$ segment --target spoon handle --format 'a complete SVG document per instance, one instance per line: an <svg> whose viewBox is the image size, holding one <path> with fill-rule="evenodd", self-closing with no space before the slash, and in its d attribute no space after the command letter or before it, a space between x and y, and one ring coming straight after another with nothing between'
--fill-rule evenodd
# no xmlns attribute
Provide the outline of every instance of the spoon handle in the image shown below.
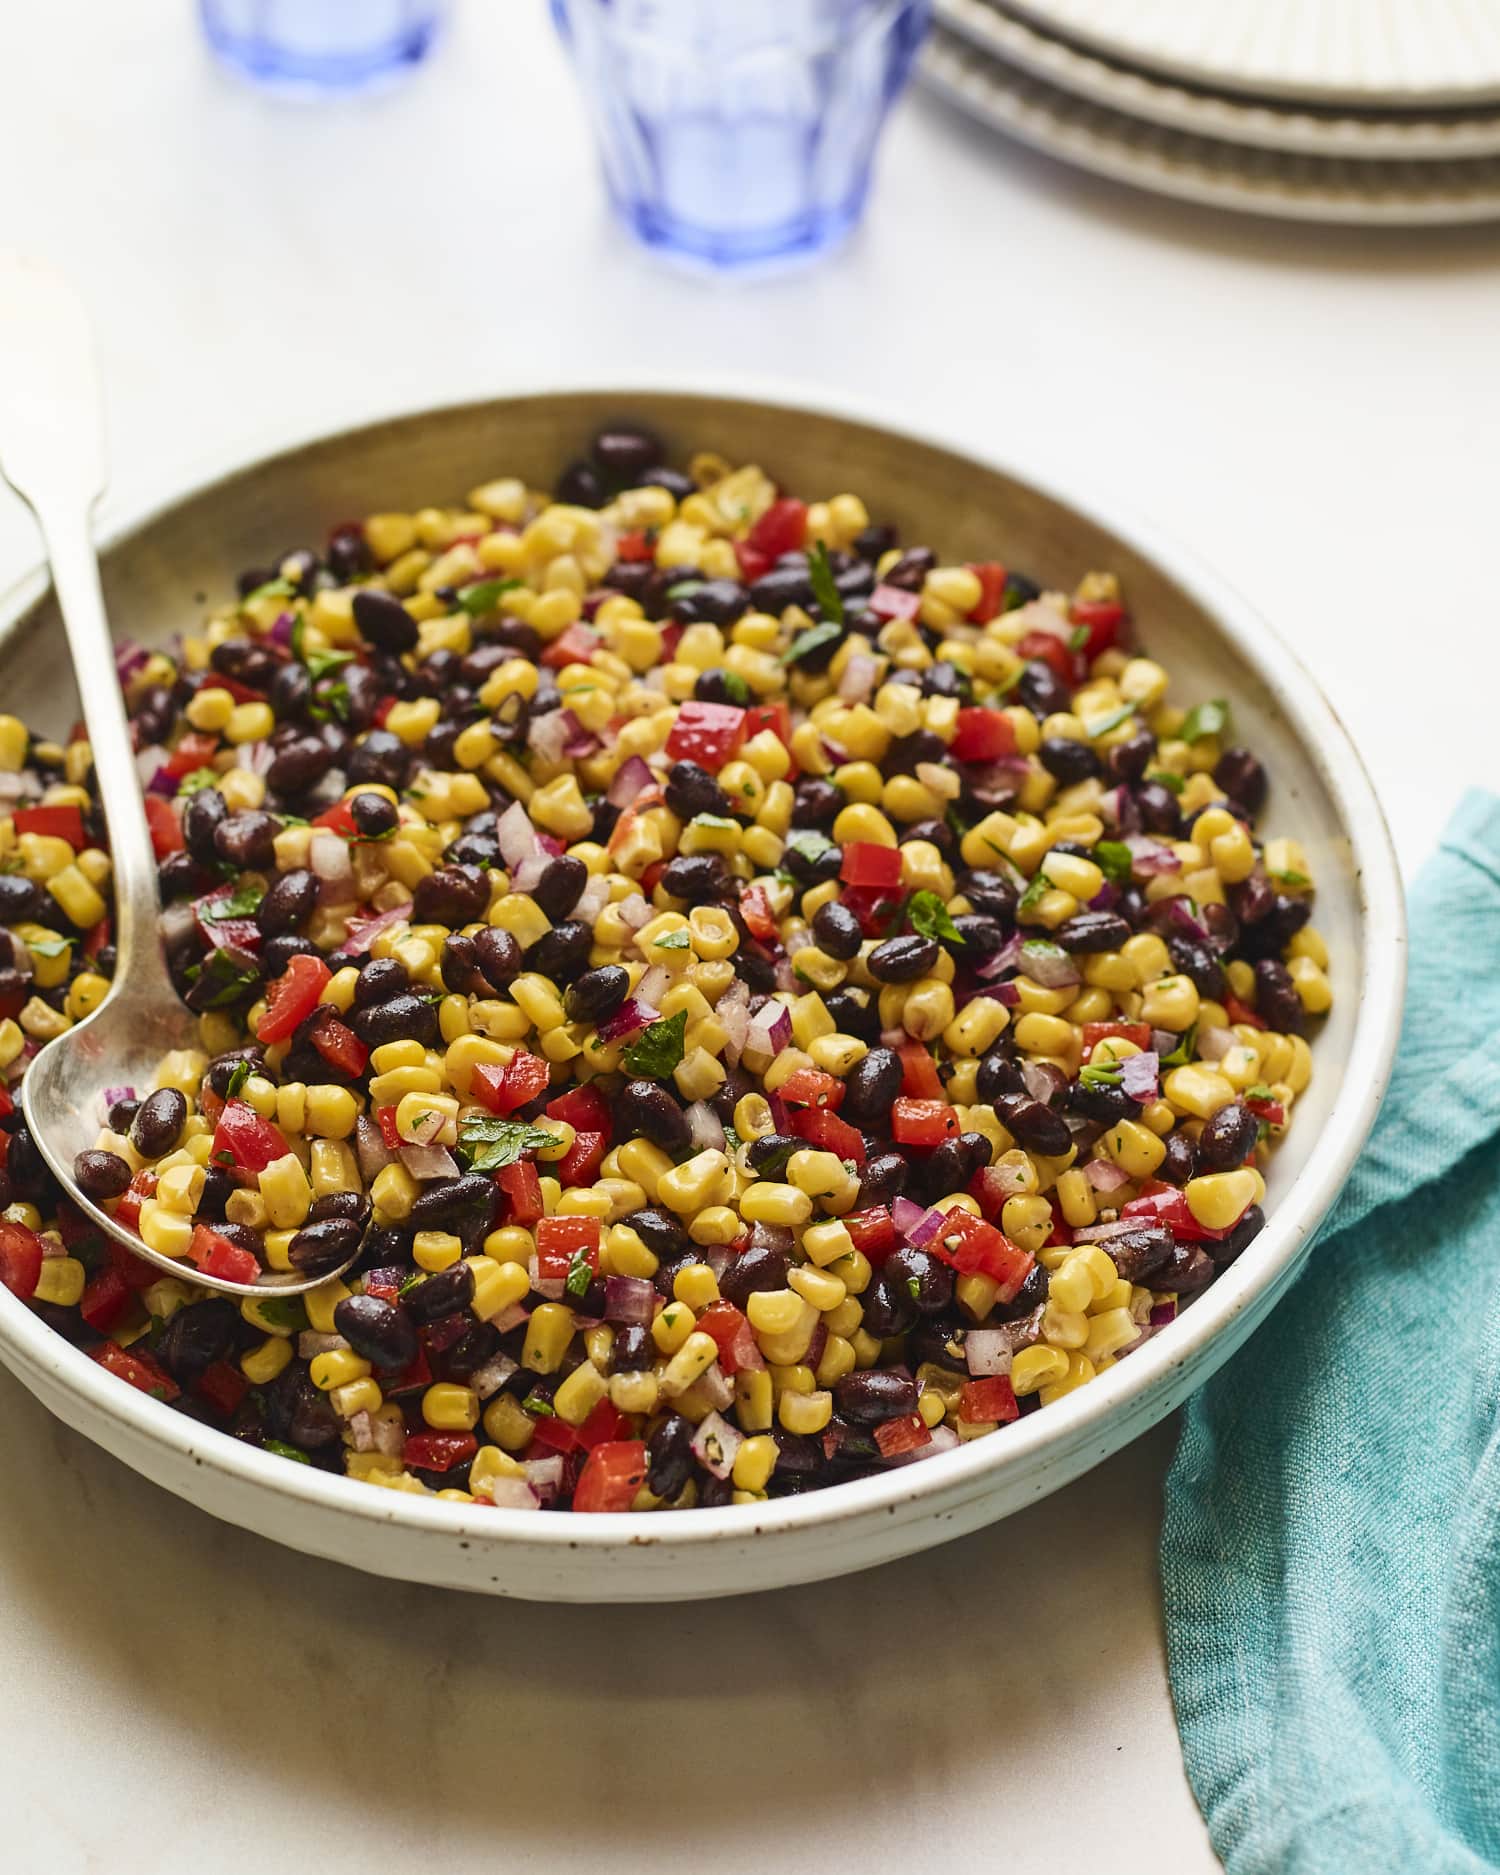
<svg viewBox="0 0 1500 1875"><path fill-rule="evenodd" d="M158 934L160 908L157 875L90 529L91 511L106 482L100 396L88 316L75 290L48 265L0 250L0 474L33 510L43 536L72 659L111 844L115 897L116 982L139 990L168 979Z"/></svg>

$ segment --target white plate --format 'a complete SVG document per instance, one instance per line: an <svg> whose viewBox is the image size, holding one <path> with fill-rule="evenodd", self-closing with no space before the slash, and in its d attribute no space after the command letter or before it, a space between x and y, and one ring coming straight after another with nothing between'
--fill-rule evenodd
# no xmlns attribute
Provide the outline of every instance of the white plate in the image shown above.
<svg viewBox="0 0 1500 1875"><path fill-rule="evenodd" d="M1217 89L1382 109L1500 101L1500 0L1009 0L1048 32L1066 35L1124 61Z"/></svg>
<svg viewBox="0 0 1500 1875"><path fill-rule="evenodd" d="M937 20L1003 61L1087 100L1175 130L1249 145L1334 159L1455 160L1500 154L1500 110L1481 110L1442 115L1357 114L1345 108L1315 111L1302 104L1273 104L1192 89L1111 62L1037 29L990 0L933 0Z"/></svg>
<svg viewBox="0 0 1500 1875"><path fill-rule="evenodd" d="M115 631L155 645L202 616L205 594L223 593L238 567L265 562L334 517L449 498L503 471L544 486L600 425L632 416L660 431L675 454L710 445L808 490L853 487L909 540L936 540L958 560L995 554L1056 585L1093 566L1118 570L1146 638L1186 695L1225 695L1273 778L1267 827L1299 836L1318 880L1318 925L1330 948L1338 999L1314 1045L1315 1073L1268 1174L1267 1226L1246 1252L1165 1331L1093 1382L997 1435L904 1468L796 1498L679 1513L590 1516L514 1511L385 1491L283 1460L201 1425L113 1378L0 1286L0 1358L54 1413L150 1478L215 1515L296 1548L395 1578L539 1600L676 1601L818 1580L893 1559L993 1522L1081 1475L1164 1416L1238 1348L1291 1283L1374 1122L1398 1040L1404 976L1404 914L1400 881L1381 811L1355 749L1311 678L1263 620L1180 548L1135 522L1110 521L1078 495L1076 463L1053 478L979 458L860 407L752 386L695 392L676 386L547 391L421 413L341 433L219 475L112 540L104 554L104 583ZM0 692L8 708L56 733L76 712L58 656L59 625L39 579L0 599Z"/></svg>
<svg viewBox="0 0 1500 1875"><path fill-rule="evenodd" d="M1391 161L1339 160L1256 149L1167 129L1091 103L982 53L950 33L935 28L919 56L919 71L930 84L973 116L1039 150L1114 180L1219 208L1302 220L1399 226L1468 223L1500 218L1500 156L1460 161Z"/></svg>

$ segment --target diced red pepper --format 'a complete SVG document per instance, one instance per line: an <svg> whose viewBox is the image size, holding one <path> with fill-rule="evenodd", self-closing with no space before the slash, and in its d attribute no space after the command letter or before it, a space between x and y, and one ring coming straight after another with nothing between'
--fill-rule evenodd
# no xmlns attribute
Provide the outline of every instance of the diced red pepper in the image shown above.
<svg viewBox="0 0 1500 1875"><path fill-rule="evenodd" d="M549 643L542 654L540 661L546 667L559 670L570 664L588 664L601 642L598 632L585 624L575 623L567 628L559 637Z"/></svg>
<svg viewBox="0 0 1500 1875"><path fill-rule="evenodd" d="M746 711L740 707L689 699L681 704L664 750L671 760L690 760L712 773L720 770L737 754L746 737Z"/></svg>
<svg viewBox="0 0 1500 1875"><path fill-rule="evenodd" d="M394 1152L399 1151L403 1143L398 1129L397 1116L397 1109L395 1105L384 1105L376 1107L375 1116L380 1129L383 1144L387 1150Z"/></svg>
<svg viewBox="0 0 1500 1875"><path fill-rule="evenodd" d="M215 912L229 901L229 893L222 893L213 898L198 901L193 908L198 929L208 946L257 951L262 941L262 934L255 919L247 917L218 917Z"/></svg>
<svg viewBox="0 0 1500 1875"><path fill-rule="evenodd" d="M225 1418L232 1416L242 1402L250 1384L241 1371L225 1359L213 1364L203 1372L194 1390L198 1395L207 1401Z"/></svg>
<svg viewBox="0 0 1500 1875"><path fill-rule="evenodd" d="M112 940L112 919L107 915L89 928L82 946L84 956L91 959L97 958L101 950Z"/></svg>
<svg viewBox="0 0 1500 1875"><path fill-rule="evenodd" d="M179 778L211 765L218 750L218 736L205 732L188 732L182 736L163 764L168 775Z"/></svg>
<svg viewBox="0 0 1500 1875"><path fill-rule="evenodd" d="M550 1063L521 1050L503 1067L481 1063L472 1071L470 1095L498 1115L507 1116L545 1092L550 1083Z"/></svg>
<svg viewBox="0 0 1500 1875"><path fill-rule="evenodd" d="M112 1268L130 1291L141 1291L159 1279L161 1271L112 1237L105 1237L104 1247ZM152 1173L138 1173L127 1192L120 1200L113 1214L116 1220L133 1229L137 1226L140 1203L155 1190L156 1179ZM127 1212L127 1199L133 1204L133 1212Z"/></svg>
<svg viewBox="0 0 1500 1875"><path fill-rule="evenodd" d="M849 1160L862 1169L866 1162L866 1152L862 1134L829 1108L804 1107L791 1109L788 1122L791 1133L815 1148L829 1151L842 1160Z"/></svg>
<svg viewBox="0 0 1500 1875"><path fill-rule="evenodd" d="M356 1077L363 1073L368 1061L370 1051L354 1032L339 1020L331 1018L323 1021L312 1035L314 1047L326 1062L352 1076Z"/></svg>
<svg viewBox="0 0 1500 1875"><path fill-rule="evenodd" d="M802 1068L794 1071L777 1091L787 1104L837 1109L844 1099L845 1083L837 1077L814 1068Z"/></svg>
<svg viewBox="0 0 1500 1875"><path fill-rule="evenodd" d="M741 578L744 582L751 583L761 578L770 569L771 563L768 557L745 541L735 541L734 548Z"/></svg>
<svg viewBox="0 0 1500 1875"><path fill-rule="evenodd" d="M993 1222L999 1218L1005 1202L1014 1194L1014 1188L997 1166L986 1166L976 1172L967 1188L968 1194L977 1201L985 1218Z"/></svg>
<svg viewBox="0 0 1500 1875"><path fill-rule="evenodd" d="M886 620L898 620L910 621L916 619L920 611L922 600L919 592L880 583L873 589L867 602L869 609L879 618Z"/></svg>
<svg viewBox="0 0 1500 1875"><path fill-rule="evenodd" d="M802 501L789 497L782 497L772 502L747 531L746 544L773 563L783 555L801 550L806 542L807 526L807 507Z"/></svg>
<svg viewBox="0 0 1500 1875"><path fill-rule="evenodd" d="M874 1430L874 1441L882 1456L888 1458L931 1444L931 1432L919 1413L914 1411L907 1415L882 1422Z"/></svg>
<svg viewBox="0 0 1500 1875"><path fill-rule="evenodd" d="M504 1222L529 1227L544 1216L544 1202L538 1170L532 1161L522 1160L512 1165L500 1168L494 1176L509 1208Z"/></svg>
<svg viewBox="0 0 1500 1875"><path fill-rule="evenodd" d="M0 1121L8 1117L15 1111L15 1102L8 1089L0 1084Z"/></svg>
<svg viewBox="0 0 1500 1875"><path fill-rule="evenodd" d="M189 1257L202 1273L226 1280L244 1283L253 1283L260 1273L260 1265L253 1252L236 1245L207 1226L200 1224L195 1227L189 1245Z"/></svg>
<svg viewBox="0 0 1500 1875"><path fill-rule="evenodd" d="M399 1265L379 1268L366 1272L363 1278L364 1293L386 1301L398 1300L403 1273Z"/></svg>
<svg viewBox="0 0 1500 1875"><path fill-rule="evenodd" d="M1007 570L1002 564L995 562L967 563L967 569L979 579L981 586L981 598L967 616L970 622L977 624L989 623L1001 612L1007 579Z"/></svg>
<svg viewBox="0 0 1500 1875"><path fill-rule="evenodd" d="M998 1283L997 1302L1008 1303L1014 1299L1031 1273L1035 1263L1034 1255L1015 1244L1001 1233L999 1245L990 1247L983 1265L983 1272Z"/></svg>
<svg viewBox="0 0 1500 1875"><path fill-rule="evenodd" d="M112 1341L106 1340L90 1351L91 1357L113 1374L152 1397L169 1403L179 1397L180 1388L160 1364L145 1350L122 1348Z"/></svg>
<svg viewBox="0 0 1500 1875"><path fill-rule="evenodd" d="M941 1231L925 1245L929 1252L962 1273L982 1273L992 1278L999 1287L998 1300L1009 1302L1018 1293L1035 1262L1033 1255L1012 1243L996 1226L965 1211L955 1210L949 1213Z"/></svg>
<svg viewBox="0 0 1500 1875"><path fill-rule="evenodd" d="M648 562L654 559L654 541L646 530L632 530L618 536L616 548L616 557L618 561L626 563Z"/></svg>
<svg viewBox="0 0 1500 1875"><path fill-rule="evenodd" d="M579 1433L567 1422L554 1416L542 1415L535 1420L534 1440L536 1444L544 1449L567 1454L579 1448Z"/></svg>
<svg viewBox="0 0 1500 1875"><path fill-rule="evenodd" d="M572 1505L574 1511L590 1513L626 1511L645 1481L647 1468L645 1441L639 1440L614 1440L596 1445L591 1452L574 1489Z"/></svg>
<svg viewBox="0 0 1500 1875"><path fill-rule="evenodd" d="M686 628L681 622L674 621L669 623L665 622L659 625L662 642L662 662L670 662L675 658L675 654Z"/></svg>
<svg viewBox="0 0 1500 1875"><path fill-rule="evenodd" d="M853 841L843 848L839 877L844 883L859 888L875 888L890 890L899 886L901 878L901 857L899 848L871 842Z"/></svg>
<svg viewBox="0 0 1500 1875"><path fill-rule="evenodd" d="M583 1255L592 1271L598 1271L601 1234L600 1219L593 1217L554 1216L541 1218L534 1227L539 1277L546 1279L566 1278L575 1258Z"/></svg>
<svg viewBox="0 0 1500 1875"><path fill-rule="evenodd" d="M768 728L786 747L790 747L792 729L789 705L784 697L768 702L754 703L746 706L745 716L746 741ZM788 779L795 779L795 769Z"/></svg>
<svg viewBox="0 0 1500 1875"><path fill-rule="evenodd" d="M1088 636L1081 648L1083 657L1090 661L1117 643L1126 617L1124 607L1117 601L1100 600L1096 601L1074 601L1070 608L1070 618L1075 625L1087 628Z"/></svg>
<svg viewBox="0 0 1500 1875"><path fill-rule="evenodd" d="M1182 1191L1171 1186L1146 1191L1123 1206L1120 1216L1148 1220L1166 1226L1175 1237L1184 1242L1220 1241L1229 1236L1231 1227L1217 1230L1207 1228L1195 1218Z"/></svg>
<svg viewBox="0 0 1500 1875"><path fill-rule="evenodd" d="M107 1265L87 1283L80 1300L80 1314L87 1324L101 1334L107 1334L122 1317L130 1303L131 1291L120 1271L111 1265Z"/></svg>
<svg viewBox="0 0 1500 1875"><path fill-rule="evenodd" d="M27 833L64 840L77 851L87 846L82 811L77 805L18 807L12 816L15 832L19 835Z"/></svg>
<svg viewBox="0 0 1500 1875"><path fill-rule="evenodd" d="M18 977L13 987L0 990L0 1019L13 1018L18 1015L28 999L29 983L24 979Z"/></svg>
<svg viewBox="0 0 1500 1875"><path fill-rule="evenodd" d="M1231 1025L1247 1025L1263 1031L1267 1028L1266 1022L1231 993L1224 996L1224 1006Z"/></svg>
<svg viewBox="0 0 1500 1875"><path fill-rule="evenodd" d="M597 1084L590 1082L569 1087L548 1102L545 1111L550 1118L566 1122L579 1132L590 1132L608 1135L612 1133L612 1120L609 1102Z"/></svg>
<svg viewBox="0 0 1500 1875"><path fill-rule="evenodd" d="M898 1246L898 1239L889 1209L884 1206L873 1206L863 1210L846 1214L843 1221L855 1248L873 1263L880 1263Z"/></svg>
<svg viewBox="0 0 1500 1875"><path fill-rule="evenodd" d="M599 1168L606 1153L608 1144L606 1136L600 1133L577 1132L572 1144L556 1168L559 1180L563 1187L592 1187L597 1177Z"/></svg>
<svg viewBox="0 0 1500 1875"><path fill-rule="evenodd" d="M323 991L331 979L331 973L321 957L299 954L290 959L286 971L269 986L267 1008L256 1029L257 1039L268 1044L288 1039L318 1004Z"/></svg>
<svg viewBox="0 0 1500 1875"><path fill-rule="evenodd" d="M1131 1042L1140 1050L1145 1051L1150 1049L1151 1028L1147 1023L1120 1021L1092 1021L1083 1023L1083 1037L1082 1060L1087 1063L1094 1048L1100 1041L1109 1038L1117 1038Z"/></svg>
<svg viewBox="0 0 1500 1875"><path fill-rule="evenodd" d="M899 1095L893 1103L891 1119L892 1138L896 1143L924 1147L936 1146L946 1139L958 1136L962 1129L956 1110L947 1103L931 1099L915 1099Z"/></svg>
<svg viewBox="0 0 1500 1875"><path fill-rule="evenodd" d="M1062 1215L1060 1206L1054 1196L1048 1200L1052 1214L1052 1226L1043 1247L1070 1247L1074 1241L1072 1229Z"/></svg>
<svg viewBox="0 0 1500 1875"><path fill-rule="evenodd" d="M155 858L159 862L184 849L185 842L177 815L171 803L163 796L148 792L144 797L145 814Z"/></svg>
<svg viewBox="0 0 1500 1875"><path fill-rule="evenodd" d="M1020 1411L1010 1378L1004 1374L971 1379L960 1390L959 1417L971 1425L994 1422L1008 1423L1019 1418Z"/></svg>
<svg viewBox="0 0 1500 1875"><path fill-rule="evenodd" d="M607 1397L599 1401L577 1429L578 1443L588 1451L604 1443L618 1439L623 1435L629 1435L630 1421Z"/></svg>
<svg viewBox="0 0 1500 1875"><path fill-rule="evenodd" d="M478 1449L478 1439L470 1432L428 1430L406 1435L403 1448L403 1460L409 1466L444 1474L473 1458Z"/></svg>
<svg viewBox="0 0 1500 1875"><path fill-rule="evenodd" d="M742 1370L759 1369L765 1365L748 1320L739 1308L729 1301L721 1299L708 1305L697 1320L697 1329L709 1335L718 1345L718 1364L724 1373L731 1376Z"/></svg>
<svg viewBox="0 0 1500 1875"><path fill-rule="evenodd" d="M228 1169L257 1174L289 1151L285 1140L275 1126L260 1117L244 1100L236 1098L227 1102L216 1126L211 1153L212 1162Z"/></svg>
<svg viewBox="0 0 1500 1875"><path fill-rule="evenodd" d="M1247 1095L1243 1097L1243 1103L1247 1109L1269 1125L1276 1126L1284 1124L1285 1118L1285 1110L1282 1104L1270 1098L1254 1097Z"/></svg>
<svg viewBox="0 0 1500 1875"><path fill-rule="evenodd" d="M310 824L314 827L333 831L347 840L354 841L358 836L358 830L354 820L351 801L341 799L315 817Z"/></svg>
<svg viewBox="0 0 1500 1875"><path fill-rule="evenodd" d="M23 1225L0 1218L0 1284L25 1301L34 1294L40 1278L44 1256L42 1241L38 1235Z"/></svg>
<svg viewBox="0 0 1500 1875"><path fill-rule="evenodd" d="M847 886L840 895L839 902L857 918L865 937L879 937L888 935L894 915L899 911L901 900L898 888L880 887L859 887Z"/></svg>
<svg viewBox="0 0 1500 1875"><path fill-rule="evenodd" d="M936 1062L925 1044L908 1038L896 1046L902 1067L902 1093L910 1097L923 1100L941 1099L944 1091Z"/></svg>
<svg viewBox="0 0 1500 1875"><path fill-rule="evenodd" d="M778 934L778 925L766 889L758 884L741 891L740 910L747 927L753 936L763 941L774 941Z"/></svg>
<svg viewBox="0 0 1500 1875"><path fill-rule="evenodd" d="M1063 682L1071 685L1074 679L1073 659L1064 640L1050 632L1034 630L1026 633L1017 644L1017 653L1024 661L1040 661L1046 663Z"/></svg>
<svg viewBox="0 0 1500 1875"><path fill-rule="evenodd" d="M426 1388L431 1382L433 1377L426 1345L422 1342L413 1361L402 1373L390 1380L382 1379L382 1386L388 1395L403 1394Z"/></svg>
<svg viewBox="0 0 1500 1875"><path fill-rule="evenodd" d="M1017 749L1015 730L1009 718L997 709L982 707L967 707L957 710L955 737L949 746L949 754L959 761L981 763L990 762L1014 755Z"/></svg>

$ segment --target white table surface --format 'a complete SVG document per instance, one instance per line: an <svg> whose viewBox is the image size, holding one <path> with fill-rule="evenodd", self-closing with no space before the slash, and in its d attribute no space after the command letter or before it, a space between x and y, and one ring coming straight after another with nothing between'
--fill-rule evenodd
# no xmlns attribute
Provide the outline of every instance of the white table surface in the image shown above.
<svg viewBox="0 0 1500 1875"><path fill-rule="evenodd" d="M117 511L182 485L202 462L394 406L502 390L513 371L589 370L599 378L748 369L881 396L1021 458L1037 436L1199 547L1298 645L1366 752L1410 871L1465 782L1500 779L1495 722L1494 436L1500 424L1495 233L1368 234L1252 222L1148 200L1022 154L914 96L896 114L867 228L839 259L803 276L736 291L663 272L608 226L567 75L537 0L468 0L442 53L404 92L323 112L270 103L223 80L199 54L186 0L56 1L10 11L0 132L0 238L71 268L94 303L110 392ZM695 1865L748 1875L776 1853L825 1870L978 1860L1024 1875L1078 1862L1117 1874L1216 1867L1182 1774L1164 1674L1155 1553L1167 1427L1045 1505L930 1556L815 1589L674 1610L527 1608L382 1583L227 1529L153 1488L59 1425L0 1374L7 1512L0 1524L0 1787L9 1868L235 1875L284 1863L338 1875L428 1862L573 1872ZM36 558L25 516L0 501L0 581Z"/></svg>

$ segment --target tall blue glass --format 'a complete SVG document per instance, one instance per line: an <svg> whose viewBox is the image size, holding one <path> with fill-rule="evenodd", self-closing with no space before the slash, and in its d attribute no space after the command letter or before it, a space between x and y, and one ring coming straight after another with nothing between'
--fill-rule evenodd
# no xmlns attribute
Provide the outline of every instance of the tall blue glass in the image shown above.
<svg viewBox="0 0 1500 1875"><path fill-rule="evenodd" d="M283 90L323 93L349 90L391 81L424 58L447 11L447 0L199 0L202 23L211 47L226 64L256 81Z"/></svg>
<svg viewBox="0 0 1500 1875"><path fill-rule="evenodd" d="M551 0L554 20L571 51L596 132L609 192L618 212L646 244L712 267L733 268L817 253L843 236L858 220L866 198L876 144L889 107L902 88L927 23L929 0Z"/></svg>

